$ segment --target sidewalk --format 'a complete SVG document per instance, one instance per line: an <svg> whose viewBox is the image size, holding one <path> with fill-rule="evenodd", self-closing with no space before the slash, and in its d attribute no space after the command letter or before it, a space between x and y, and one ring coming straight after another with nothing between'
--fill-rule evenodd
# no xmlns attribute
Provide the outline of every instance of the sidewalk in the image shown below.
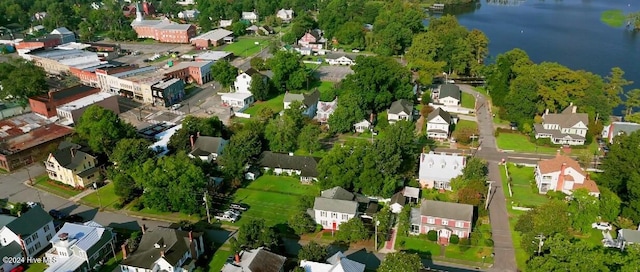
<svg viewBox="0 0 640 272"><path fill-rule="evenodd" d="M96 190L92 188L87 188L89 189L86 189L82 192L72 197L68 198L68 200L73 202L77 202L81 199L90 194L94 193Z"/></svg>
<svg viewBox="0 0 640 272"><path fill-rule="evenodd" d="M385 243L384 247L378 250L378 253L384 253L382 254L393 253L397 251L394 248L397 235L397 225L391 229L391 239L385 242Z"/></svg>

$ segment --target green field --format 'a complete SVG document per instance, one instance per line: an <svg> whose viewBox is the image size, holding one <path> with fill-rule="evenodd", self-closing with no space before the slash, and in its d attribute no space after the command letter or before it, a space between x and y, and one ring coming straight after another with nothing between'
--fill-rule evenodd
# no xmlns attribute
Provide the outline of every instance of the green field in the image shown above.
<svg viewBox="0 0 640 272"><path fill-rule="evenodd" d="M253 115L257 114L260 110L262 108L266 108L264 107L270 108L275 112L273 113L278 113L284 109L284 105L283 102L284 98L284 94L282 94L269 100L265 101L260 101L256 102L251 106L243 112L248 114Z"/></svg>
<svg viewBox="0 0 640 272"><path fill-rule="evenodd" d="M209 271L212 272L217 272L221 271L228 257L232 255L231 251L225 250L220 250L216 251L212 259L209 264Z"/></svg>
<svg viewBox="0 0 640 272"><path fill-rule="evenodd" d="M601 13L600 20L607 25L611 27L617 28L621 27L625 24L626 18L622 10L616 10L607 10Z"/></svg>
<svg viewBox="0 0 640 272"><path fill-rule="evenodd" d="M441 254L441 249L440 245L428 240L425 236L415 236L403 237L399 234L396 239L396 249L401 249L412 253L416 253L420 255L424 258L428 258L442 255Z"/></svg>
<svg viewBox="0 0 640 272"><path fill-rule="evenodd" d="M474 109L475 111L475 99L474 95L468 93L462 92L461 101L461 106L465 108Z"/></svg>
<svg viewBox="0 0 640 272"><path fill-rule="evenodd" d="M512 180L512 187L513 197L509 198L508 191L505 196L510 199L511 203L521 206L537 206L546 203L549 199L545 196L533 191L531 183L534 179L534 168L530 167L519 167L514 164L508 163L507 166L509 172L509 176ZM503 166L501 166L502 178L506 181L506 174ZM505 182L505 188L509 188Z"/></svg>
<svg viewBox="0 0 640 272"><path fill-rule="evenodd" d="M553 147L540 146L536 146L536 144L529 141L529 137L525 135L516 133L500 133L496 139L497 143L499 149L506 150L510 150L516 152L538 153L549 154L555 154L559 148Z"/></svg>
<svg viewBox="0 0 640 272"><path fill-rule="evenodd" d="M69 186L58 183L50 180L47 175L43 175L38 177L34 179L34 183L33 186L37 188L59 196L65 198L69 198L79 194L82 190L75 189Z"/></svg>
<svg viewBox="0 0 640 272"><path fill-rule="evenodd" d="M264 48L268 46L268 40L264 39L254 38L240 38L239 40L233 43L228 44L221 49L225 51L232 52L236 56L243 57L247 57L252 56L259 52Z"/></svg>
<svg viewBox="0 0 640 272"><path fill-rule="evenodd" d="M97 191L86 196L81 199L81 202L94 207L111 208L119 201L119 197L115 193L114 185L112 182L98 189Z"/></svg>

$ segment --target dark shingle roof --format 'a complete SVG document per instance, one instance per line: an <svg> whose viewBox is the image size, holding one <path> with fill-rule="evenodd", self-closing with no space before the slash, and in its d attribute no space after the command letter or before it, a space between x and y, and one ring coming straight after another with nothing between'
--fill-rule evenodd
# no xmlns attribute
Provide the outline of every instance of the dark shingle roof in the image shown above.
<svg viewBox="0 0 640 272"><path fill-rule="evenodd" d="M407 203L407 199L406 198L403 194L402 192L397 192L399 193L394 194L389 202L393 204L396 203L403 205L404 205Z"/></svg>
<svg viewBox="0 0 640 272"><path fill-rule="evenodd" d="M176 265L186 252L190 251L189 232L169 228L159 227L152 230L147 231L142 237L137 250L130 254L126 259L122 261L122 264L135 267L152 269L154 264L161 256L161 252L164 251L164 258L172 265ZM194 240L203 234L194 232L193 231L192 236ZM160 247L158 248L154 247L157 243Z"/></svg>
<svg viewBox="0 0 640 272"><path fill-rule="evenodd" d="M317 89L315 91L308 94L300 94L286 93L284 98L283 101L286 102L301 101L305 106L309 107L319 101L320 93Z"/></svg>
<svg viewBox="0 0 640 272"><path fill-rule="evenodd" d="M437 108L437 109L433 111L428 115L427 120L428 121L430 121L439 116L446 122L450 124L451 124L451 116L447 111L440 109L442 108Z"/></svg>
<svg viewBox="0 0 640 272"><path fill-rule="evenodd" d="M49 223L53 221L53 219L41 206L37 205L27 211L18 218L7 224L6 227L17 235L27 236L32 234Z"/></svg>
<svg viewBox="0 0 640 272"><path fill-rule="evenodd" d="M277 272L281 270L284 265L286 258L282 256L275 254L264 249L258 249L250 264L248 266L251 272Z"/></svg>
<svg viewBox="0 0 640 272"><path fill-rule="evenodd" d="M250 68L245 71L243 72L250 76L253 76L255 74L261 74L258 71L253 68Z"/></svg>
<svg viewBox="0 0 640 272"><path fill-rule="evenodd" d="M301 176L308 177L317 177L318 174L317 169L318 158L307 156L291 156L287 154L270 152L271 151L266 151L261 154L260 165L262 167L301 170Z"/></svg>
<svg viewBox="0 0 640 272"><path fill-rule="evenodd" d="M456 203L438 201L428 200L423 200L420 207L420 211L421 215L448 219L461 220L472 222L473 218L474 211L474 207L472 205Z"/></svg>
<svg viewBox="0 0 640 272"><path fill-rule="evenodd" d="M0 256L7 257L13 257L21 253L22 253L22 251L21 247L16 241L12 241L12 242L5 246L1 246L0 249ZM0 260L0 266L1 268L4 263L4 261Z"/></svg>
<svg viewBox="0 0 640 272"><path fill-rule="evenodd" d="M396 114L403 112L407 113L408 114L412 114L413 110L413 104L411 101L404 99L399 99L401 100L394 101L391 105L389 109L389 113Z"/></svg>
<svg viewBox="0 0 640 272"><path fill-rule="evenodd" d="M355 198L354 194L346 190L339 186L337 186L330 189L325 190L321 192L321 197L326 198L333 199L348 200L352 200Z"/></svg>
<svg viewBox="0 0 640 272"><path fill-rule="evenodd" d="M439 98L451 97L456 99L459 100L461 99L461 92L459 87L453 84L444 84L440 86L440 89Z"/></svg>
<svg viewBox="0 0 640 272"><path fill-rule="evenodd" d="M197 156L207 156L213 153L217 154L221 151L224 139L220 137L200 136L195 140L194 147L190 154Z"/></svg>
<svg viewBox="0 0 640 272"><path fill-rule="evenodd" d="M95 157L82 151L78 149L78 145L73 144L69 143L65 143L60 145L58 150L52 153L53 156L60 165L60 166L64 167L68 169L74 169L78 166L87 158L91 158L95 159Z"/></svg>

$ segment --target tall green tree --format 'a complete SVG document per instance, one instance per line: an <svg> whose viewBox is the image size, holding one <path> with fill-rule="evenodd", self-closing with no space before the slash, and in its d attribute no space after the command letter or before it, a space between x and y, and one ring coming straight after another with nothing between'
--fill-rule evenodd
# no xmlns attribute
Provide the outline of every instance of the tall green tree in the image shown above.
<svg viewBox="0 0 640 272"><path fill-rule="evenodd" d="M289 116L283 115L269 121L265 129L265 138L268 140L270 149L275 152L294 152L297 148L297 138L299 134L299 129L294 120Z"/></svg>
<svg viewBox="0 0 640 272"><path fill-rule="evenodd" d="M590 229L592 223L596 221L599 215L600 207L598 199L596 197L589 195L589 192L585 189L575 190L572 194L572 198L568 206L568 210L571 215L571 222L573 229L583 232Z"/></svg>
<svg viewBox="0 0 640 272"><path fill-rule="evenodd" d="M25 108L28 104L28 98L46 93L48 90L48 86L46 80L46 74L43 69L26 60L18 59L14 59L9 62L0 63L0 84L3 86L0 89L0 99L5 100L13 100Z"/></svg>
<svg viewBox="0 0 640 272"><path fill-rule="evenodd" d="M238 75L238 69L230 64L228 61L216 61L211 67L211 73L213 76L214 80L218 81L224 88L230 86Z"/></svg>
<svg viewBox="0 0 640 272"><path fill-rule="evenodd" d="M302 246L298 254L298 258L301 260L316 262L323 262L327 259L328 255L328 248L315 242L316 241L311 241L306 245Z"/></svg>
<svg viewBox="0 0 640 272"><path fill-rule="evenodd" d="M630 81L624 78L625 72L621 68L617 67L613 67L610 72L606 78L605 90L605 94L607 98L607 101L612 108L616 108L618 106L622 103L621 97L624 92L624 87L633 84L633 81Z"/></svg>
<svg viewBox="0 0 640 272"><path fill-rule="evenodd" d="M506 97L513 98L509 95L510 85L511 81L515 79L522 68L529 66L533 64L526 52L521 49L516 48L497 56L495 62L488 66L487 83L493 103L497 106L503 106L506 101L510 101Z"/></svg>
<svg viewBox="0 0 640 272"><path fill-rule="evenodd" d="M137 137L136 129L130 124L123 121L112 111L101 107L97 105L90 105L82 115L76 126L76 131L82 140L87 142L88 146L95 152L109 155L118 141L127 138L133 138Z"/></svg>
<svg viewBox="0 0 640 272"><path fill-rule="evenodd" d="M220 164L224 166L223 171L230 177L238 179L242 178L244 169L248 162L249 163L254 162L262 151L262 138L263 124L249 123L239 131L232 136L222 155L217 159Z"/></svg>
<svg viewBox="0 0 640 272"><path fill-rule="evenodd" d="M252 76L251 84L249 89L252 94L256 100L263 101L268 100L270 96L271 90L271 84L268 78L261 74L257 73Z"/></svg>
<svg viewBox="0 0 640 272"><path fill-rule="evenodd" d="M635 132L629 135L620 135L615 138L606 157L603 159L602 170L604 170L598 181L602 185L608 188L621 197L623 203L622 208L622 216L630 218L636 222L640 221L640 174L637 169L640 169L640 156L638 156L640 147L640 132Z"/></svg>
<svg viewBox="0 0 640 272"><path fill-rule="evenodd" d="M266 226L264 219L251 219L247 222L239 227L237 239L240 244L245 248L254 249L263 246L269 248L275 248L279 243L279 238L273 229L273 228Z"/></svg>
<svg viewBox="0 0 640 272"><path fill-rule="evenodd" d="M527 271L565 271L569 272L588 271L621 271L619 270L610 270L609 261L606 254L602 246L594 247L585 241L576 239L567 239L565 236L558 235L547 238L545 241L545 247L549 252L541 256L533 257L527 264Z"/></svg>
<svg viewBox="0 0 640 272"><path fill-rule="evenodd" d="M289 90L298 90L302 88L307 81L309 74L305 67L301 61L300 55L290 52L284 51L280 51L275 53L273 57L267 60L267 64L271 69L273 73L272 79L276 88L282 92Z"/></svg>
<svg viewBox="0 0 640 272"><path fill-rule="evenodd" d="M182 123L182 128L176 131L171 137L167 146L168 146L170 150L178 151L180 150L189 152L192 149L191 144L191 137L194 137L193 141L197 140L198 135L203 136L221 137L226 138L228 134L224 125L220 119L216 116L214 116L207 118L203 118L192 116L186 116Z"/></svg>
<svg viewBox="0 0 640 272"><path fill-rule="evenodd" d="M388 254L385 259L377 270L379 272L409 272L420 271L423 267L421 259L417 254L413 253L399 252Z"/></svg>
<svg viewBox="0 0 640 272"><path fill-rule="evenodd" d="M542 235L546 237L550 237L557 234L567 235L571 224L568 214L568 208L566 203L558 200L552 200L527 212L519 217L514 228L517 231L521 233L521 247L530 254L538 250L538 240L535 238L539 235Z"/></svg>
<svg viewBox="0 0 640 272"><path fill-rule="evenodd" d="M315 124L306 124L301 130L298 136L298 147L308 152L311 154L316 151L320 150L321 146L320 140L319 138L321 131L319 126Z"/></svg>
<svg viewBox="0 0 640 272"><path fill-rule="evenodd" d="M612 222L616 220L620 213L622 201L616 194L606 187L600 186L599 188L600 192L599 201L599 214L602 218L604 220L608 222Z"/></svg>
<svg viewBox="0 0 640 272"><path fill-rule="evenodd" d="M352 131L354 124L363 120L363 118L367 117L365 113L365 106L361 97L362 96L354 91L345 91L340 97L340 103L335 111L328 119L329 129L331 133L342 133Z"/></svg>
<svg viewBox="0 0 640 272"><path fill-rule="evenodd" d="M148 147L152 144L148 140L144 139L121 139L116 143L114 148L109 157L109 160L115 164L119 168L125 169L129 169L132 167L138 166L142 164L155 156L155 152Z"/></svg>
<svg viewBox="0 0 640 272"><path fill-rule="evenodd" d="M301 210L289 218L288 223L289 227L293 229L296 234L300 235L313 232L316 228L316 223L306 211Z"/></svg>
<svg viewBox="0 0 640 272"><path fill-rule="evenodd" d="M639 107L640 107L640 89L635 89L631 90L625 94L626 98L625 103L624 101L625 111L626 115L632 114L634 110L635 109Z"/></svg>
<svg viewBox="0 0 640 272"><path fill-rule="evenodd" d="M339 229L336 235L336 241L350 242L348 243L362 241L371 238L371 231L367 228L359 217L354 217L348 221L344 222L339 225Z"/></svg>

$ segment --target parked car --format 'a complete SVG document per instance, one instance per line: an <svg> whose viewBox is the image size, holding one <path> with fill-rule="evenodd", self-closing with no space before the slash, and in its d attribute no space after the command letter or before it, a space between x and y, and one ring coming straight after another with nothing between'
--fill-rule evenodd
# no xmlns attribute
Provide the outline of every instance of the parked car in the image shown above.
<svg viewBox="0 0 640 272"><path fill-rule="evenodd" d="M232 216L239 217L241 215L241 211L232 209L230 209L226 211L223 213L227 214L234 215Z"/></svg>
<svg viewBox="0 0 640 272"><path fill-rule="evenodd" d="M237 216L234 215L229 213L219 213L214 216L214 218L220 221L225 221L235 223L233 222L237 221Z"/></svg>
<svg viewBox="0 0 640 272"><path fill-rule="evenodd" d="M63 218L64 221L72 223L82 223L85 221L83 217L77 214L71 214L73 215L69 215Z"/></svg>
<svg viewBox="0 0 640 272"><path fill-rule="evenodd" d="M26 202L27 207L32 208L40 204L36 202L28 201L30 202Z"/></svg>
<svg viewBox="0 0 640 272"><path fill-rule="evenodd" d="M597 222L592 224L592 228L594 228L600 230L612 230L612 227L610 223L604 222Z"/></svg>
<svg viewBox="0 0 640 272"><path fill-rule="evenodd" d="M175 104L170 107L172 110L178 110L182 105L178 103L179 104Z"/></svg>
<svg viewBox="0 0 640 272"><path fill-rule="evenodd" d="M248 205L239 203L231 203L230 206L230 208L235 210L244 211L248 210Z"/></svg>
<svg viewBox="0 0 640 272"><path fill-rule="evenodd" d="M51 209L49 212L49 216L50 215L54 218L59 220L64 218L68 216L67 215L60 211L55 209Z"/></svg>

